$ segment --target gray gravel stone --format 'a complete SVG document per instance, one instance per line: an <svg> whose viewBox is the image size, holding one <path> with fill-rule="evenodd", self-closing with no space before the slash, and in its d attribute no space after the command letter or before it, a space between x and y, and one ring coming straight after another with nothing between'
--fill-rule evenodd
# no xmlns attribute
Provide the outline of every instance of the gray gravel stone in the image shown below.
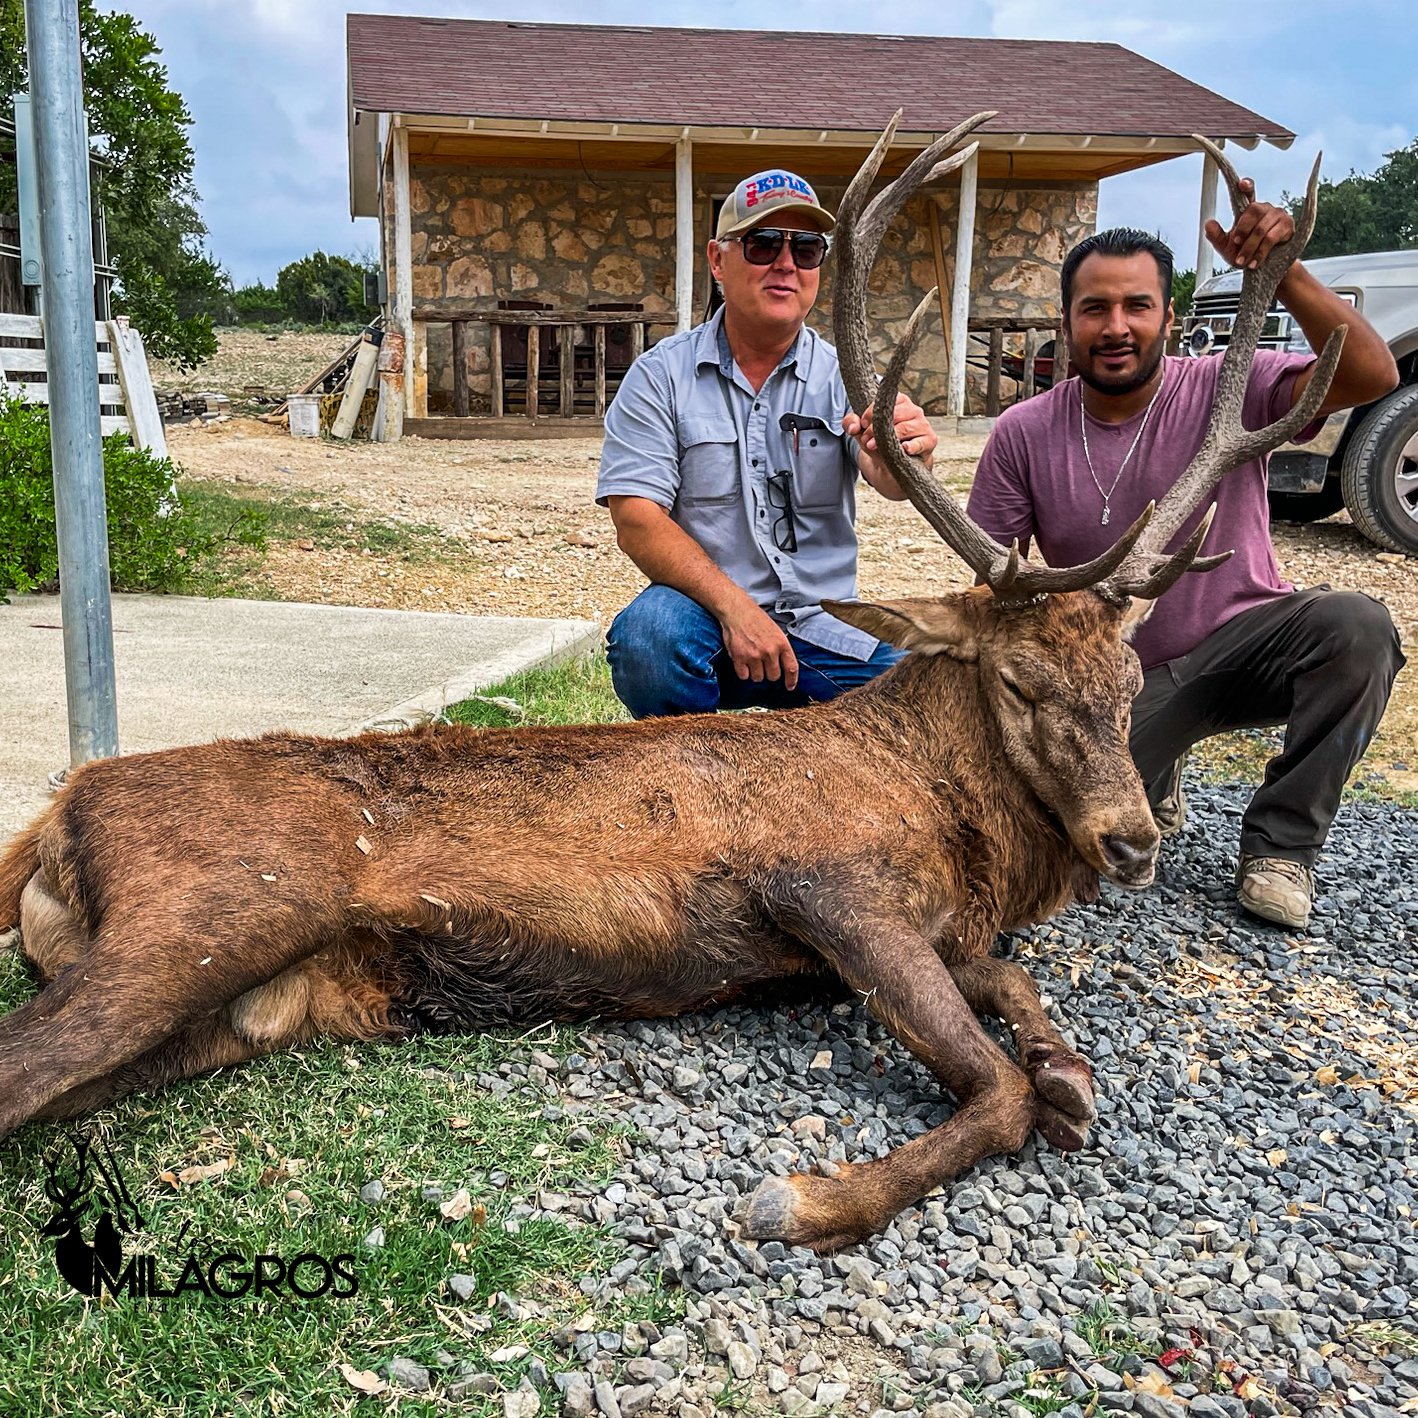
<svg viewBox="0 0 1418 1418"><path fill-rule="evenodd" d="M415 1392L427 1392L431 1387L431 1378L429 1369L423 1365L405 1357L396 1357L389 1361L387 1371L390 1382L398 1387Z"/></svg>

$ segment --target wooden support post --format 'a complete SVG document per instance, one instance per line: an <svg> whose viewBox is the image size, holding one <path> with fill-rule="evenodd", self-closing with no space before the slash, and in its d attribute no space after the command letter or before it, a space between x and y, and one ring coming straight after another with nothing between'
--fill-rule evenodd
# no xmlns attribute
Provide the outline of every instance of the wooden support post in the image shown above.
<svg viewBox="0 0 1418 1418"><path fill-rule="evenodd" d="M1000 414L1000 392L1003 350L1003 329L995 325L990 331L986 402L986 416L995 419Z"/></svg>
<svg viewBox="0 0 1418 1418"><path fill-rule="evenodd" d="M951 336L947 414L958 418L964 415L968 350L970 297L979 164L977 151L970 156L961 169L958 222L954 250L954 272L951 311Z"/></svg>
<svg viewBox="0 0 1418 1418"><path fill-rule="evenodd" d="M534 324L527 327L527 362L525 410L527 417L535 419L538 414L539 397L540 327Z"/></svg>
<svg viewBox="0 0 1418 1418"><path fill-rule="evenodd" d="M559 390L559 412L561 417L568 418L572 416L574 411L574 350L575 326L568 324L558 328Z"/></svg>
<svg viewBox="0 0 1418 1418"><path fill-rule="evenodd" d="M681 332L689 330L693 322L693 275L694 257L692 151L691 141L686 136L676 142L675 190L676 200L676 303L677 329Z"/></svg>
<svg viewBox="0 0 1418 1418"><path fill-rule="evenodd" d="M595 417L603 420L606 410L606 326L598 323L594 328L594 368L595 390Z"/></svg>
<svg viewBox="0 0 1418 1418"><path fill-rule="evenodd" d="M1205 233L1206 222L1215 216L1217 197L1219 170L1215 161L1209 153L1204 154L1200 200L1197 253L1195 271L1195 285L1199 286L1213 274L1215 252Z"/></svg>
<svg viewBox="0 0 1418 1418"><path fill-rule="evenodd" d="M452 333L453 411L456 417L469 417L471 410L468 371L468 325L466 321L456 320L451 323Z"/></svg>
<svg viewBox="0 0 1418 1418"><path fill-rule="evenodd" d="M1056 386L1069 376L1069 356L1065 330L1061 324L1054 336L1054 352L1052 368L1052 385Z"/></svg>
<svg viewBox="0 0 1418 1418"><path fill-rule="evenodd" d="M426 418L428 414L428 322L414 319L411 324L411 341L413 345L413 357L412 362L414 385L413 394L410 404L413 416L417 418Z"/></svg>
<svg viewBox="0 0 1418 1418"><path fill-rule="evenodd" d="M1037 352L1038 338L1034 327L1025 332L1022 379L1022 398L1027 399L1035 394L1035 371L1034 364Z"/></svg>
<svg viewBox="0 0 1418 1418"><path fill-rule="evenodd" d="M632 364L644 352L645 342L645 325L638 321L631 324L630 329L631 359Z"/></svg>
<svg viewBox="0 0 1418 1418"><path fill-rule="evenodd" d="M490 358L490 415L494 418L501 418L504 414L503 326L492 324L489 328L490 340L489 354Z"/></svg>
<svg viewBox="0 0 1418 1418"><path fill-rule="evenodd" d="M407 129L400 123L391 132L395 215L394 226L395 279L394 284L394 325L403 337L405 415L416 416L415 341L412 326L412 307L413 295L410 185Z"/></svg>

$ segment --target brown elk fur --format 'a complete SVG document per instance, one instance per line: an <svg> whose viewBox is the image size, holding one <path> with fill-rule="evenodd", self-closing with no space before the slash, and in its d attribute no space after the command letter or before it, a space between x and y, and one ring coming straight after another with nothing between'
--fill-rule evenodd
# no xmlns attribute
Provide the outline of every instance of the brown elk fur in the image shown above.
<svg viewBox="0 0 1418 1418"><path fill-rule="evenodd" d="M483 732L454 726L344 740L277 735L96 762L78 771L53 806L0 857L0 927L15 924L46 988L0 1023L0 1135L31 1119L74 1116L121 1094L317 1038L361 1039L534 1021L662 1016L743 998L777 982L842 978L962 1102L951 1121L878 1162L764 1184L748 1209L748 1230L828 1248L862 1238L945 1178L993 1152L1017 1148L1036 1124L1060 1146L1078 1146L1092 1117L1091 1072L1048 1022L1025 972L987 955L997 932L1049 917L1104 871L1137 886L1149 879L1157 838L1125 741L1137 660L1123 643L1124 615L1088 591L1051 597L1034 608L1005 610L982 590L935 600L837 608L843 617L919 651L877 681L831 703L780 714L695 717L610 726ZM994 1012L1017 1029L1018 1066L981 1032L971 1010Z"/></svg>

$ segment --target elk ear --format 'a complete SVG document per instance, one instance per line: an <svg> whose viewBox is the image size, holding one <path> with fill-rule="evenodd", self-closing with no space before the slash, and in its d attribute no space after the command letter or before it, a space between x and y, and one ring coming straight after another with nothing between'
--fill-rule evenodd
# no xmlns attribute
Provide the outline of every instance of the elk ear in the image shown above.
<svg viewBox="0 0 1418 1418"><path fill-rule="evenodd" d="M975 661L978 657L978 645L969 599L965 596L915 598L880 604L857 602L823 601L823 608L837 618L901 649L927 654L944 654L961 661Z"/></svg>
<svg viewBox="0 0 1418 1418"><path fill-rule="evenodd" d="M1146 621L1157 601L1135 597L1130 597L1123 615L1122 628L1122 639L1130 642L1136 630Z"/></svg>

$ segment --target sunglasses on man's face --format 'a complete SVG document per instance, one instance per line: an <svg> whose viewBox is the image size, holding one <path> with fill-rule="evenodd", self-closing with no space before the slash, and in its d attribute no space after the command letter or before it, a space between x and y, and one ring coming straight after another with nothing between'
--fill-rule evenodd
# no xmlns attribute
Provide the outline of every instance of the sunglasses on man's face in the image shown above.
<svg viewBox="0 0 1418 1418"><path fill-rule="evenodd" d="M753 229L741 235L725 238L741 244L744 259L750 264L758 266L769 266L777 259L787 238L794 265L798 268L810 270L821 266L829 247L828 238L820 233L793 231L765 227Z"/></svg>

